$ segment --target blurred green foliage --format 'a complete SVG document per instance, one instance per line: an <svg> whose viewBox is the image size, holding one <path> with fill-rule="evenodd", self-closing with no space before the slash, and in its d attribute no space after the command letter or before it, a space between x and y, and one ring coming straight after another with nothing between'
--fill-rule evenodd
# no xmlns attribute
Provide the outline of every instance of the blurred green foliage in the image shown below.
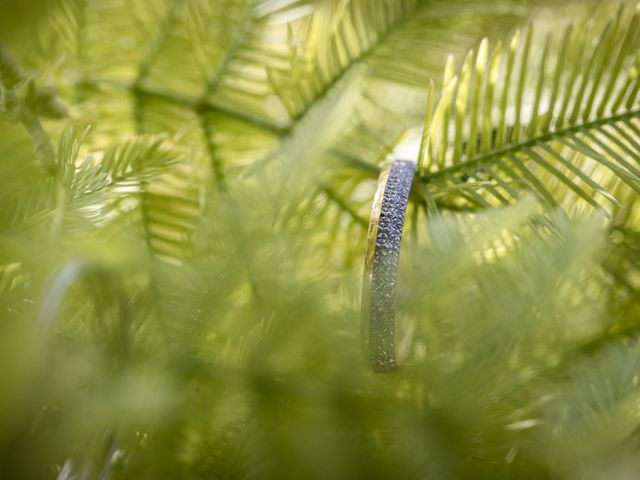
<svg viewBox="0 0 640 480"><path fill-rule="evenodd" d="M3 1L0 10L0 479L233 479L237 478L636 479L639 465L640 328L640 27L635 3L480 0L56 0L29 2ZM367 221L381 161L418 131L421 166L408 209L397 294L398 342L402 368L392 375L373 374L362 352L358 322Z"/></svg>

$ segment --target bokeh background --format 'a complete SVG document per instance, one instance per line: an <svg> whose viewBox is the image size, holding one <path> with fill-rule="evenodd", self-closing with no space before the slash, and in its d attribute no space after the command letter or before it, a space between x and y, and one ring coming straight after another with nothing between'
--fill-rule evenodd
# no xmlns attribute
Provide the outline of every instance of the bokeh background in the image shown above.
<svg viewBox="0 0 640 480"><path fill-rule="evenodd" d="M637 190L596 168L591 174L620 200L611 205L592 191L605 215L595 214L588 201L549 173L538 176L558 202L551 209L529 188L507 206L447 183L428 206L415 190L410 202L397 291L399 346L402 368L392 375L372 374L360 340L360 297L368 217L380 164L413 127L422 130L428 96L437 103L449 79L483 38L507 48L515 31L533 25L530 72L522 76L529 103L534 96L547 34L553 34L549 57L557 59L564 28L574 22L584 51L570 58L578 64L608 38L613 65L626 28L630 31L624 66L631 91L638 83L638 27L634 2L511 0L0 0L0 479L17 479L432 479L635 479L639 468L640 379L640 241ZM612 147L638 169L638 102L629 107L623 147ZM603 28L615 29L619 37L597 37Z"/></svg>

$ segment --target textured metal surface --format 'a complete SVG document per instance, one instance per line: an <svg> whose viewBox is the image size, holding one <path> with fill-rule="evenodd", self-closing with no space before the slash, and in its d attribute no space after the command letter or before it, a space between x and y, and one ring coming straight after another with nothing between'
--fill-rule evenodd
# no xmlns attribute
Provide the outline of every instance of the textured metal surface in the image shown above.
<svg viewBox="0 0 640 480"><path fill-rule="evenodd" d="M409 195L415 172L415 162L403 160L395 160L381 175L370 222L370 235L365 270L363 293L363 332L374 369L378 371L393 371L396 365L395 348L395 291L402 233Z"/></svg>

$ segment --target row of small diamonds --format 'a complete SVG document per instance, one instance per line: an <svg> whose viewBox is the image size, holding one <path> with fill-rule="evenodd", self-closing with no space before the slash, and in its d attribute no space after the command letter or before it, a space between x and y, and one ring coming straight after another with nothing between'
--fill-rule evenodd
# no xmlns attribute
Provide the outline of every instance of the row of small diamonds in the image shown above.
<svg viewBox="0 0 640 480"><path fill-rule="evenodd" d="M393 370L395 366L395 301L396 279L399 259L401 239L408 199L415 171L415 165L412 161L395 160L391 167L384 193L378 226L371 281L371 305L369 335L369 343L370 353L374 368L378 370Z"/></svg>

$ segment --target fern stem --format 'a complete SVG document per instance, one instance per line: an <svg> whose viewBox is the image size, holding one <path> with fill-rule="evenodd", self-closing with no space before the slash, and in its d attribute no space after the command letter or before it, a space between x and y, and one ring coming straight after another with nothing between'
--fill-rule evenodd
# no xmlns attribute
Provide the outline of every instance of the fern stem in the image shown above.
<svg viewBox="0 0 640 480"><path fill-rule="evenodd" d="M368 221L357 213L346 201L339 196L329 187L325 185L321 189L322 191L330 201L336 204L339 208L347 214L358 224L366 228L368 224Z"/></svg>
<svg viewBox="0 0 640 480"><path fill-rule="evenodd" d="M116 87L127 91L135 96L156 98L176 105L184 107L197 113L206 112L213 112L223 114L251 124L278 135L284 135L289 132L290 127L239 111L216 105L199 97L188 96L151 86L144 82L138 83L125 82L112 79L85 79L80 82L80 86L91 88L98 88L102 85L106 85Z"/></svg>
<svg viewBox="0 0 640 480"><path fill-rule="evenodd" d="M216 90L220 84L232 61L245 44L247 38L253 23L253 10L250 8L245 8L244 14L237 28L237 30L233 36L229 45L225 50L223 57L217 66L214 72L209 76L203 98L205 98Z"/></svg>
<svg viewBox="0 0 640 480"><path fill-rule="evenodd" d="M146 50L139 64L135 84L143 82L148 76L151 70L154 61L170 33L177 19L180 8L185 4L184 0L173 0L165 17L151 37L147 45Z"/></svg>
<svg viewBox="0 0 640 480"><path fill-rule="evenodd" d="M531 139L469 160L434 172L421 177L420 181L427 183L435 178L442 177L452 173L457 173L465 168L472 166L479 166L486 162L495 161L510 154L515 154L524 149L532 147L539 143L545 143L557 138L578 133L583 130L588 129L592 129L633 118L640 118L640 109L603 118L586 123L551 132L545 134Z"/></svg>
<svg viewBox="0 0 640 480"><path fill-rule="evenodd" d="M401 15L393 22L388 25L381 35L378 36L370 45L361 52L359 56L352 59L352 61L345 66L321 89L316 94L298 113L291 118L289 129L306 116L306 115L316 103L327 96L331 90L357 66L368 58L381 46L389 39L393 32L403 27L407 22L411 20L417 11L422 5L418 1L410 11L403 11Z"/></svg>

